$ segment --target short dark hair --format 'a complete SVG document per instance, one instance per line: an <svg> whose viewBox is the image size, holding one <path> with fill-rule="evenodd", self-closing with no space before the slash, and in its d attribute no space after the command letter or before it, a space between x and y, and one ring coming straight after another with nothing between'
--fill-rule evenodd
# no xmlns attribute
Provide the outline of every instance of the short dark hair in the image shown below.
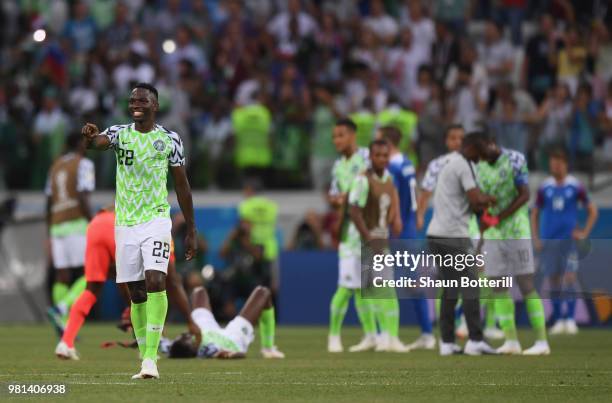
<svg viewBox="0 0 612 403"><path fill-rule="evenodd" d="M169 358L191 358L196 357L197 353L193 347L186 340L180 339L176 339L171 345L168 353Z"/></svg>
<svg viewBox="0 0 612 403"><path fill-rule="evenodd" d="M71 132L66 139L66 149L70 151L74 151L78 149L82 143L84 138L82 134L77 132Z"/></svg>
<svg viewBox="0 0 612 403"><path fill-rule="evenodd" d="M560 147L556 147L558 148L553 148L549 153L549 158L554 158L563 160L568 163L568 156L565 150L566 149L564 149Z"/></svg>
<svg viewBox="0 0 612 403"><path fill-rule="evenodd" d="M385 126L380 129L382 134L383 139L389 142L395 146L396 147L398 147L402 139L402 135L400 131L397 127L393 126Z"/></svg>
<svg viewBox="0 0 612 403"><path fill-rule="evenodd" d="M143 82L136 84L134 88L140 88L145 89L149 91L154 94L156 99L158 99L158 90L152 85L148 83L141 83Z"/></svg>
<svg viewBox="0 0 612 403"><path fill-rule="evenodd" d="M472 145L480 148L484 146L487 142L491 141L491 137L487 133L483 131L476 131L470 133L466 135L463 141L463 146L468 146Z"/></svg>
<svg viewBox="0 0 612 403"><path fill-rule="evenodd" d="M389 147L389 145L387 141L382 139L377 139L379 140L374 140L370 142L369 147L370 152L374 147L379 146Z"/></svg>
<svg viewBox="0 0 612 403"><path fill-rule="evenodd" d="M447 139L451 131L459 129L463 130L464 129L462 125L460 124L450 124L445 128L444 137L446 139Z"/></svg>
<svg viewBox="0 0 612 403"><path fill-rule="evenodd" d="M357 128L356 124L349 118L340 118L336 123L335 126L343 126L349 129L353 132L356 132Z"/></svg>

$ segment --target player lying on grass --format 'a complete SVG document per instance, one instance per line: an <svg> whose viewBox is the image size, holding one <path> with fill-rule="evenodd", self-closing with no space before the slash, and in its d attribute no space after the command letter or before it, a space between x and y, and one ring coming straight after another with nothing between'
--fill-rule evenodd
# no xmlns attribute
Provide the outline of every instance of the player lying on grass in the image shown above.
<svg viewBox="0 0 612 403"><path fill-rule="evenodd" d="M568 175L568 166L567 155L563 149L552 151L549 158L550 177L544 180L539 189L531 214L532 233L536 250L540 252L540 263L544 273L550 279L551 295L553 309L551 321L553 325L550 330L550 335L565 334L575 334L579 331L575 321L577 274L579 266L577 243L587 239L597 219L598 213L596 205L591 201L583 184L574 175ZM588 215L584 228L580 228L578 218L579 204L587 209Z"/></svg>
<svg viewBox="0 0 612 403"><path fill-rule="evenodd" d="M205 288L201 287L195 288L190 299L193 309L191 315L193 320L201 331L194 335L185 333L177 337L169 347L169 358L244 358L250 345L254 338L253 326L259 321L262 348L261 352L264 358L285 358L284 354L274 345L275 331L275 318L270 289L263 286L259 286L254 289L238 315L223 328L217 322L213 315L209 297Z"/></svg>
<svg viewBox="0 0 612 403"><path fill-rule="evenodd" d="M115 249L114 226L115 215L113 205L99 211L87 227L85 261L85 270L86 288L80 295L72 307L65 329L61 329L61 339L55 350L56 356L61 359L79 360L79 356L74 346L75 340L88 315L98 298L115 262ZM190 331L195 334L200 331L191 319L188 299L179 277L176 272L174 254L171 252L168 274L166 279L168 293L171 299L187 320ZM129 304L127 292L123 284L119 284L121 293ZM53 317L55 326L60 328L61 324L59 317Z"/></svg>
<svg viewBox="0 0 612 403"><path fill-rule="evenodd" d="M519 152L499 147L490 136L486 141L488 145L484 148L476 170L480 190L495 197L498 202L486 210L480 220L480 230L484 239L483 250L485 257L485 275L492 280L513 275L517 282L525 303L529 319L536 337L535 345L523 352L518 339L515 320L515 304L508 288L497 288L492 291L495 302L495 311L505 335L505 342L496 352L503 354L546 355L551 353L546 337L545 316L543 305L534 285L534 273L535 269L527 204L529 199L528 172L525 156Z"/></svg>

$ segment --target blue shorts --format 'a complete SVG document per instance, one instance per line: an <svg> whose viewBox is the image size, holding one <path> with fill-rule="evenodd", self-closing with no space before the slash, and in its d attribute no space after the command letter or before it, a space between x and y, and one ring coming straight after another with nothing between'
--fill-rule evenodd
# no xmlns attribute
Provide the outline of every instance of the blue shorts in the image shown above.
<svg viewBox="0 0 612 403"><path fill-rule="evenodd" d="M542 240L543 248L539 255L540 259L540 267L544 274L548 276L555 275L561 275L567 272L577 272L579 268L578 252L574 241L570 239L552 239L548 240Z"/></svg>

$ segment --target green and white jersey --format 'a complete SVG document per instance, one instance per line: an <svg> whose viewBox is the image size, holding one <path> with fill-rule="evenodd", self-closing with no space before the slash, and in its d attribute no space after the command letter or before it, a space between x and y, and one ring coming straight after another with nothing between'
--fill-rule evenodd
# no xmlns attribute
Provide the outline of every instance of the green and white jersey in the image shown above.
<svg viewBox="0 0 612 403"><path fill-rule="evenodd" d="M502 148L500 156L493 165L483 160L477 164L477 174L478 184L482 192L496 197L497 203L487 211L492 215L497 215L508 207L518 195L517 186L528 185L528 169L524 155L518 151ZM496 227L490 228L484 233L485 239L531 239L531 234L527 203L524 204L509 217L499 223ZM473 223L470 229L474 230Z"/></svg>
<svg viewBox="0 0 612 403"><path fill-rule="evenodd" d="M130 226L144 223L159 217L169 217L170 206L167 200L167 184L168 166L185 166L185 161L182 141L178 134L157 124L149 133L141 133L136 130L134 124L112 126L101 133L109 138L112 147L116 153L117 165L115 207L116 213L115 224L121 226Z"/></svg>
<svg viewBox="0 0 612 403"><path fill-rule="evenodd" d="M332 182L329 194L335 196L343 194L347 196L342 213L340 231L340 238L339 253L341 258L349 255L353 256L360 253L361 245L361 241L359 233L349 217L348 202L348 195L355 179L361 174L366 171L369 166L369 150L366 148L359 148L349 159L344 156L337 159L332 169Z"/></svg>
<svg viewBox="0 0 612 403"><path fill-rule="evenodd" d="M221 331L209 330L211 331L202 331L202 339L198 353L198 356L205 358L210 358L219 350L237 353L241 351L240 347L230 338Z"/></svg>

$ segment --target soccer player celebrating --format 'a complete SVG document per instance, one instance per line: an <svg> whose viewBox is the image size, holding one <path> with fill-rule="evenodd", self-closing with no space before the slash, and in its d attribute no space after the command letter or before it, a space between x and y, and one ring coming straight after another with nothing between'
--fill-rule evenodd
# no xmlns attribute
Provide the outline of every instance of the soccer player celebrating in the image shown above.
<svg viewBox="0 0 612 403"><path fill-rule="evenodd" d="M414 167L409 159L399 151L399 146L402 136L400 131L396 128L392 126L385 126L378 130L377 138L386 140L389 146L390 154L389 164L387 168L391 175L399 196L399 211L403 227L402 231L399 235L398 239L416 239L415 212L417 208L416 201L416 184L415 171ZM421 329L421 336L408 347L411 349L434 349L436 341L433 335L432 324L429 315L429 311L426 298L420 296L415 296L412 300L417 318ZM399 325L399 305L397 304L398 309L397 321Z"/></svg>
<svg viewBox="0 0 612 403"><path fill-rule="evenodd" d="M84 323L87 316L96 302L111 271L111 267L115 262L115 240L114 236L115 218L113 205L99 211L90 223L87 229L87 243L85 257L85 270L86 288L78 297L71 309L65 330L55 350L56 356L61 359L78 360L79 356L74 345L77 335ZM195 333L200 331L191 319L189 302L179 276L176 271L174 254L171 250L167 279L167 290L171 299L186 319L190 332ZM127 291L120 290L122 295L126 294L126 302L128 302Z"/></svg>
<svg viewBox="0 0 612 403"><path fill-rule="evenodd" d="M542 302L534 286L534 263L527 203L529 199L528 170L524 155L517 151L498 147L493 139L489 138L477 168L478 183L482 191L495 197L497 204L488 208L481 217L480 228L484 238L483 252L485 256L485 275L491 279L499 279L506 276L515 276L525 302L530 322L536 336L536 342L532 347L524 351L523 355L549 355L550 351L546 335L545 316ZM518 340L515 319L515 304L507 288L497 288L492 291L495 302L495 311L505 335L505 343L496 350L502 354L520 354L522 350Z"/></svg>
<svg viewBox="0 0 612 403"><path fill-rule="evenodd" d="M393 235L398 236L402 230L402 223L399 211L399 197L392 178L387 169L390 155L390 147L387 141L382 139L373 141L370 145L370 155L371 167L357 177L353 182L351 186L348 200L351 220L359 234L361 242L365 244L373 240L389 240L389 226L393 228ZM375 315L381 330L381 334L375 351L406 352L410 350L399 340L399 303L394 289L385 289L379 299L372 300L371 304L375 307ZM359 265L357 275L361 278L361 270Z"/></svg>
<svg viewBox="0 0 612 403"><path fill-rule="evenodd" d="M369 149L357 147L356 137L356 124L349 119L341 119L336 124L333 130L333 141L336 149L341 155L332 168L332 183L329 193L330 203L341 211L340 218L339 271L338 288L332 299L330 309L330 325L328 341L328 352L342 352L343 348L340 336L340 332L350 299L354 292L356 310L364 331L364 337L360 343L350 348L352 352L376 348L376 324L372 309L372 304L362 298L360 289L361 285L360 262L361 241L359 233L350 219L348 211L348 193L355 177L366 170L368 166Z"/></svg>
<svg viewBox="0 0 612 403"><path fill-rule="evenodd" d="M597 219L598 213L596 205L589 199L585 187L573 176L568 174L568 165L567 156L563 150L555 150L550 154L549 165L551 176L542 183L539 188L535 205L532 209L531 220L534 244L540 255L544 273L549 276L553 309L552 317L553 325L550 330L550 334L576 334L578 330L574 317L576 301L574 296L578 266L578 260L575 242L587 239ZM578 225L578 208L580 204L587 209L588 214L585 226L581 229ZM562 313L564 304L566 311Z"/></svg>
<svg viewBox="0 0 612 403"><path fill-rule="evenodd" d="M132 379L160 378L156 363L158 347L167 311L166 276L170 252L171 232L170 208L167 198L167 185L168 165L173 177L178 201L186 221L187 228L185 240L187 261L194 256L197 246L191 192L184 165L183 146L181 139L177 134L154 123L158 107L158 91L150 84L142 83L135 86L130 95L128 109L135 123L112 126L101 133L94 124L88 123L83 127L82 132L89 142L89 147L101 150L114 149L117 158L115 236L116 241L117 283L127 283L131 301L131 319L142 358L141 370Z"/></svg>
<svg viewBox="0 0 612 403"><path fill-rule="evenodd" d="M201 331L194 336L188 333L181 335L174 340L169 347L169 358L244 358L250 345L255 337L253 327L258 321L261 328L262 340L262 353L265 358L272 358L281 359L286 356L274 346L275 326L271 292L267 287L257 286L252 292L238 315L222 329L213 316L208 294L205 288L199 287L192 292L191 302L193 309L191 316Z"/></svg>
<svg viewBox="0 0 612 403"><path fill-rule="evenodd" d="M47 221L51 244L51 254L55 271L55 279L52 290L52 299L54 307L48 309L48 316L60 335L63 330L64 321L72 304L85 287L85 277L78 278L69 288L72 272L83 268L85 253L85 233L91 214L88 195L95 187L95 175L93 162L85 157L86 142L78 132L68 136L66 144L67 152L56 160L50 169L45 189L47 197Z"/></svg>

